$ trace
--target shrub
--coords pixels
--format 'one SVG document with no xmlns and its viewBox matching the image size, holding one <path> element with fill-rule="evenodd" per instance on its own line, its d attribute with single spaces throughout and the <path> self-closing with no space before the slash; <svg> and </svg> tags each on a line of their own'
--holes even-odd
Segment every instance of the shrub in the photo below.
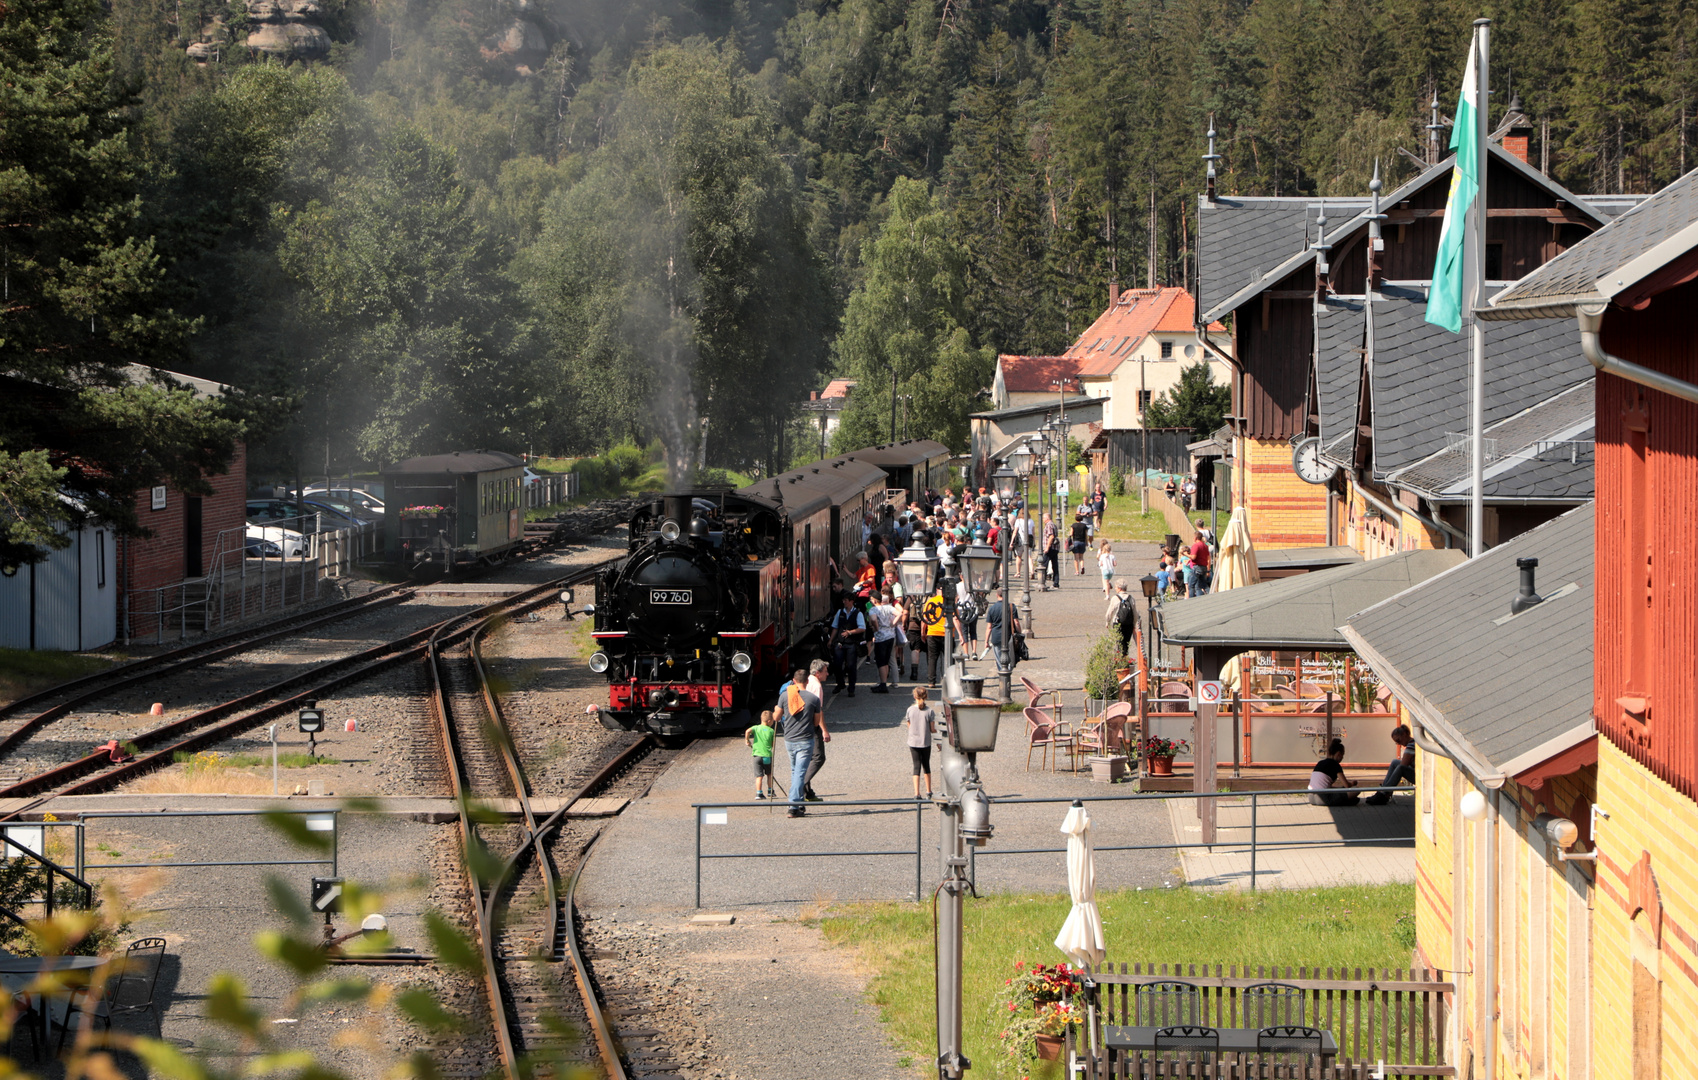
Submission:
<svg viewBox="0 0 1698 1080">
<path fill-rule="evenodd" d="M 1119 687 L 1115 672 L 1125 665 L 1125 656 L 1122 652 L 1118 630 L 1111 630 L 1092 640 L 1085 659 L 1085 692 L 1090 699 L 1109 700 L 1117 697 Z"/>
<path fill-rule="evenodd" d="M 648 463 L 648 456 L 644 449 L 632 443 L 624 443 L 614 447 L 606 452 L 605 459 L 617 479 L 634 479 L 644 472 Z"/>
<path fill-rule="evenodd" d="M 1123 497 L 1126 493 L 1126 471 L 1117 467 L 1110 470 L 1109 494 L 1116 497 Z"/>
</svg>

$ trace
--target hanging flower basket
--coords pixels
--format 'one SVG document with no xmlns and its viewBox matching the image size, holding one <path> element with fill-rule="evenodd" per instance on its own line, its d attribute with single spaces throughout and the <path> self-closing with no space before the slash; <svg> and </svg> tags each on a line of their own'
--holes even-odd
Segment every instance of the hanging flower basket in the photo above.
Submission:
<svg viewBox="0 0 1698 1080">
<path fill-rule="evenodd" d="M 440 505 L 416 505 L 403 508 L 400 512 L 400 516 L 404 519 L 419 518 L 428 518 L 442 516 L 452 513 L 448 507 Z"/>
</svg>

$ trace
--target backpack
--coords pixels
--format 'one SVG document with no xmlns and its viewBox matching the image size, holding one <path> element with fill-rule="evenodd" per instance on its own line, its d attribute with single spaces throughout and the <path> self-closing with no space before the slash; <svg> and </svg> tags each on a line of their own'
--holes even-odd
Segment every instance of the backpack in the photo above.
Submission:
<svg viewBox="0 0 1698 1080">
<path fill-rule="evenodd" d="M 1135 602 L 1133 602 L 1131 596 L 1128 594 L 1121 597 L 1121 608 L 1118 614 L 1118 626 L 1122 632 L 1129 634 L 1136 629 L 1137 615 Z"/>
</svg>

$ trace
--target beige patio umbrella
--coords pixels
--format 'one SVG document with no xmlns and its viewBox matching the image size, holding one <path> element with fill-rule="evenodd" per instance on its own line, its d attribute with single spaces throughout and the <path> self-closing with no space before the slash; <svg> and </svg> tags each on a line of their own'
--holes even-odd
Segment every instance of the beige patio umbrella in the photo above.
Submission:
<svg viewBox="0 0 1698 1080">
<path fill-rule="evenodd" d="M 1253 542 L 1247 524 L 1244 508 L 1240 506 L 1233 510 L 1228 524 L 1221 537 L 1217 568 L 1212 591 L 1219 592 L 1258 583 L 1260 579 Z M 1236 656 L 1223 665 L 1220 680 L 1235 692 L 1242 692 L 1240 657 Z"/>
<path fill-rule="evenodd" d="M 1099 965 L 1105 954 L 1105 943 L 1095 897 L 1094 870 L 1094 853 L 1089 815 L 1083 805 L 1076 802 L 1069 810 L 1059 830 L 1067 836 L 1067 869 L 1073 906 L 1055 941 L 1057 947 L 1079 965 Z"/>
</svg>

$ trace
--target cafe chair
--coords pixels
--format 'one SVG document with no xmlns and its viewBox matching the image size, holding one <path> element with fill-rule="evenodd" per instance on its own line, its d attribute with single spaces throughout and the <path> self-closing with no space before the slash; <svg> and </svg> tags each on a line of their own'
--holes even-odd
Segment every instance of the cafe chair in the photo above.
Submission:
<svg viewBox="0 0 1698 1080">
<path fill-rule="evenodd" d="M 1241 1026 L 1263 1028 L 1273 1025 L 1301 1025 L 1305 1023 L 1306 991 L 1294 985 L 1276 982 L 1264 982 L 1247 986 L 1240 991 Z"/>
<path fill-rule="evenodd" d="M 160 937 L 138 939 L 129 945 L 123 957 L 114 961 L 114 970 L 107 976 L 103 995 L 91 1004 L 86 997 L 86 991 L 71 995 L 59 1040 L 59 1050 L 63 1050 L 65 1037 L 77 1014 L 84 1013 L 91 1015 L 111 1030 L 113 1016 L 150 1011 L 159 1016 L 154 1000 L 157 981 L 167 941 Z"/>
<path fill-rule="evenodd" d="M 1019 680 L 1027 695 L 1026 707 L 1048 713 L 1050 719 L 1059 729 L 1063 724 L 1060 690 L 1041 688 L 1025 675 L 1020 675 Z M 1044 698 L 1050 698 L 1049 703 L 1045 703 Z"/>
<path fill-rule="evenodd" d="M 1028 730 L 1028 755 L 1026 766 L 1029 772 L 1032 750 L 1041 748 L 1040 767 L 1044 767 L 1046 759 L 1052 772 L 1060 751 L 1064 749 L 1071 751 L 1075 738 L 1043 711 L 1028 705 L 1023 711 Z"/>
<path fill-rule="evenodd" d="M 1180 1025 L 1160 1028 L 1155 1034 L 1153 1041 L 1154 1050 L 1158 1053 L 1173 1051 L 1191 1051 L 1218 1052 L 1220 1037 L 1218 1029 L 1210 1027 L 1193 1025 Z"/>
<path fill-rule="evenodd" d="M 1125 702 L 1115 702 L 1106 709 L 1101 716 L 1085 724 L 1074 735 L 1076 754 L 1088 752 L 1097 755 L 1107 755 L 1124 745 L 1124 726 L 1133 706 Z"/>
<path fill-rule="evenodd" d="M 1148 1027 L 1164 1027 L 1172 1025 L 1194 1025 L 1201 1022 L 1201 998 L 1198 986 L 1182 981 L 1166 980 L 1136 984 L 1133 995 L 1134 1025 Z"/>
<path fill-rule="evenodd" d="M 1302 1055 L 1306 1073 L 1308 1060 L 1312 1056 L 1320 1059 L 1324 1052 L 1323 1030 L 1302 1025 L 1278 1025 L 1261 1029 L 1257 1035 L 1257 1049 L 1260 1054 Z"/>
</svg>

